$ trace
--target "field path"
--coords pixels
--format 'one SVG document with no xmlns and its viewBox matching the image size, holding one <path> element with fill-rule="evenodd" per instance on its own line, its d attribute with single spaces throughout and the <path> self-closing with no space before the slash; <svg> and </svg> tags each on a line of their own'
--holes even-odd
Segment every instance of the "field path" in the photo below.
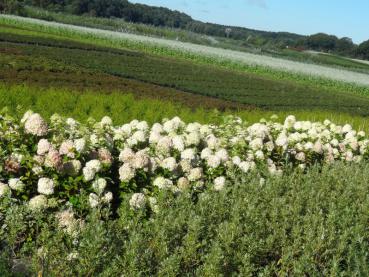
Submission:
<svg viewBox="0 0 369 277">
<path fill-rule="evenodd" d="M 365 86 L 369 86 L 369 74 L 360 73 L 347 70 L 334 68 L 326 66 L 316 65 L 267 56 L 217 48 L 189 43 L 171 40 L 131 34 L 91 28 L 65 24 L 9 15 L 0 15 L 0 21 L 12 24 L 19 22 L 28 24 L 29 28 L 33 26 L 57 28 L 57 30 L 90 35 L 115 41 L 130 41 L 168 48 L 174 50 L 203 56 L 223 60 L 234 62 L 241 64 L 259 66 L 285 71 L 315 77 L 328 79 Z"/>
</svg>

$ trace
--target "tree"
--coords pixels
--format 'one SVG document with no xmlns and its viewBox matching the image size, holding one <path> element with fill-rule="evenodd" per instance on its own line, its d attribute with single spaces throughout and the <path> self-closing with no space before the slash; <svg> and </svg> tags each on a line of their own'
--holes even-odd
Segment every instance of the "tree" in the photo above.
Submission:
<svg viewBox="0 0 369 277">
<path fill-rule="evenodd" d="M 339 53 L 343 54 L 347 54 L 348 55 L 352 54 L 353 50 L 355 49 L 355 45 L 352 40 L 353 39 L 346 37 L 340 38 L 342 39 L 337 40 L 336 45 L 336 49 Z"/>
<path fill-rule="evenodd" d="M 324 34 L 325 33 L 319 33 L 310 36 L 307 38 L 305 43 L 308 48 L 311 49 L 321 51 L 328 51 L 326 52 L 333 51 L 336 47 L 336 46 L 338 39 L 336 36 Z"/>
<path fill-rule="evenodd" d="M 357 57 L 363 59 L 369 60 L 369 40 L 366 41 L 360 44 L 357 48 L 355 52 L 356 56 Z"/>
</svg>

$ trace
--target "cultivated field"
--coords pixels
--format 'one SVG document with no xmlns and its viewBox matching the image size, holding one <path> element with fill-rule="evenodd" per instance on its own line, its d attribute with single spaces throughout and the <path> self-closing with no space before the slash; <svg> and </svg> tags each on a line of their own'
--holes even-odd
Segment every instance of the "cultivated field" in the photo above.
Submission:
<svg viewBox="0 0 369 277">
<path fill-rule="evenodd" d="M 361 85 L 369 86 L 369 79 L 368 75 L 355 72 L 310 64 L 305 64 L 266 56 L 228 50 L 223 50 L 211 47 L 176 41 L 124 33 L 77 26 L 28 18 L 1 15 L 1 22 L 10 23 L 17 25 L 25 25 L 31 28 L 43 29 L 53 33 L 63 33 L 75 35 L 83 35 L 89 37 L 96 37 L 96 39 L 108 39 L 116 42 L 125 41 L 143 44 L 147 47 L 152 46 L 168 48 L 172 50 L 223 60 L 254 66 L 261 66 L 315 77 L 324 78 Z"/>
<path fill-rule="evenodd" d="M 190 107 L 213 108 L 220 110 L 243 110 L 266 109 L 270 111 L 323 110 L 344 112 L 359 115 L 369 115 L 369 99 L 365 96 L 359 95 L 363 91 L 357 87 L 358 91 L 348 92 L 336 87 L 322 87 L 312 82 L 306 85 L 292 80 L 288 81 L 281 80 L 253 72 L 243 72 L 194 62 L 190 60 L 176 59 L 172 57 L 164 57 L 141 52 L 99 46 L 88 43 L 74 42 L 62 37 L 47 37 L 41 32 L 30 32 L 24 29 L 5 26 L 1 31 L 0 45 L 5 49 L 0 55 L 2 77 L 7 83 L 14 84 L 23 83 L 45 87 L 61 87 L 86 90 L 120 91 L 124 93 L 131 93 L 140 98 L 145 97 L 175 101 Z"/>
</svg>

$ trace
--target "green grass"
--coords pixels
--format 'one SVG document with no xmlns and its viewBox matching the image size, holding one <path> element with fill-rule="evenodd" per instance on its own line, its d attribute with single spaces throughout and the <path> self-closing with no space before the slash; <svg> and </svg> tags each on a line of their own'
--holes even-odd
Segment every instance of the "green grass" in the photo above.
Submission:
<svg viewBox="0 0 369 277">
<path fill-rule="evenodd" d="M 321 169 L 313 169 L 304 174 L 292 172 L 280 178 L 269 179 L 261 186 L 257 175 L 240 176 L 228 184 L 228 189 L 219 193 L 207 190 L 201 197 L 191 197 L 186 193 L 178 196 L 164 195 L 158 198 L 159 214 L 151 215 L 144 212 L 134 213 L 126 203 L 119 207 L 119 218 L 106 217 L 105 211 L 87 214 L 85 226 L 77 240 L 58 230 L 54 216 L 46 213 L 32 214 L 23 206 L 10 206 L 5 201 L 0 203 L 3 213 L 0 223 L 6 229 L 0 229 L 0 268 L 2 277 L 10 273 L 13 259 L 24 264 L 32 277 L 42 270 L 44 276 L 215 276 L 369 276 L 369 234 L 368 223 L 369 219 L 368 182 L 369 166 L 365 164 L 354 165 L 339 164 Z M 69 253 L 79 253 L 74 260 L 68 259 Z"/>
</svg>

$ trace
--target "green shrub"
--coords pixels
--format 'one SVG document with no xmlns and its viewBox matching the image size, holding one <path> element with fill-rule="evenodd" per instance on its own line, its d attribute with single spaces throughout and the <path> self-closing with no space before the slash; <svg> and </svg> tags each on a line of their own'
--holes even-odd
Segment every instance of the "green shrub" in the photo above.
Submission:
<svg viewBox="0 0 369 277">
<path fill-rule="evenodd" d="M 3 261 L 13 261 L 17 258 L 28 262 L 28 268 L 32 273 L 43 272 L 44 276 L 233 276 L 311 275 L 316 276 L 367 276 L 369 272 L 369 232 L 368 228 L 369 214 L 369 187 L 367 183 L 369 168 L 368 164 L 350 165 L 339 164 L 318 169 L 312 169 L 305 174 L 291 172 L 282 177 L 268 179 L 262 184 L 259 176 L 238 176 L 227 190 L 220 192 L 208 191 L 196 200 L 186 193 L 179 196 L 163 195 L 158 199 L 159 211 L 155 216 L 149 216 L 143 211 L 134 213 L 125 202 L 119 209 L 119 217 L 114 219 L 103 211 L 95 211 L 87 216 L 85 225 L 78 238 L 71 237 L 57 229 L 54 218 L 43 215 L 25 216 L 25 209 L 13 207 L 6 209 L 0 225 L 5 226 L 6 232 L 1 234 L 1 250 Z M 24 226 L 31 226 L 38 232 L 33 239 L 19 243 L 25 232 Z"/>
</svg>

